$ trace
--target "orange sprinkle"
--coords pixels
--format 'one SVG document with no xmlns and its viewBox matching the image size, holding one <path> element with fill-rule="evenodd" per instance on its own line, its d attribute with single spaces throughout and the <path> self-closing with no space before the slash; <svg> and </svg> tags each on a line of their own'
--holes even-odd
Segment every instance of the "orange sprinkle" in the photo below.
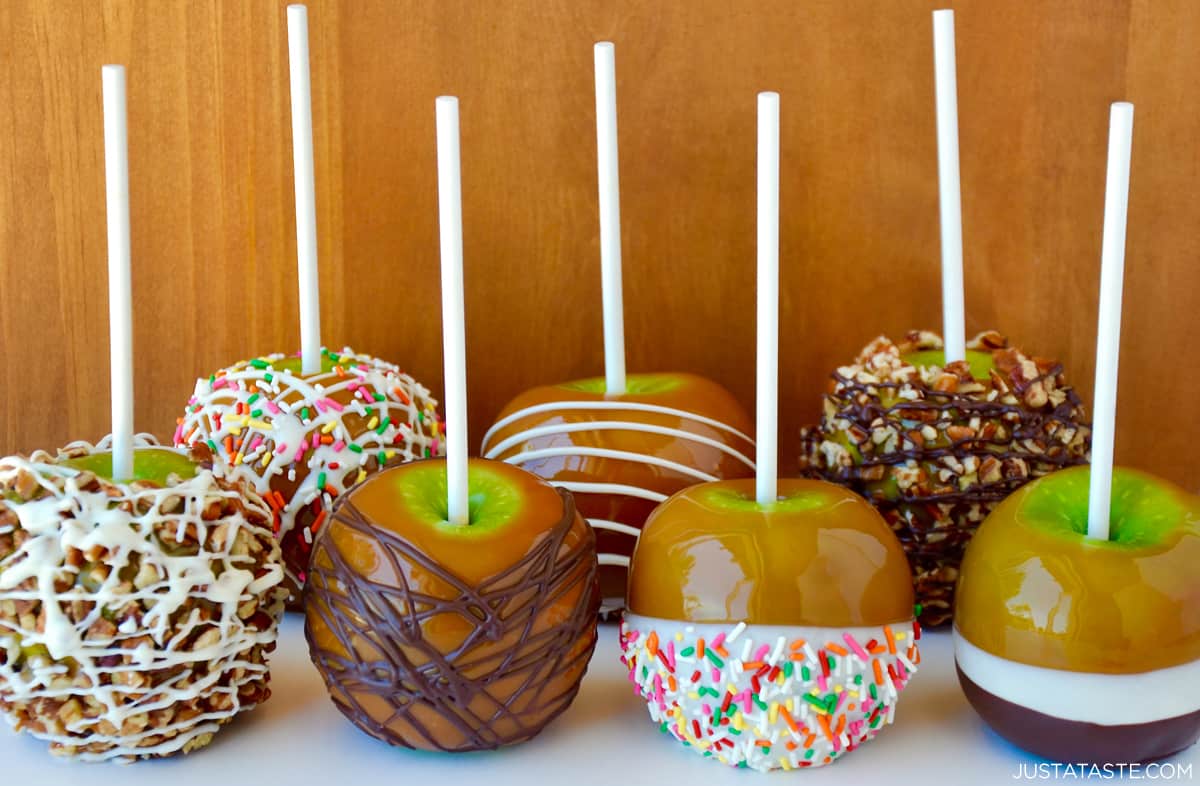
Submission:
<svg viewBox="0 0 1200 786">
<path fill-rule="evenodd" d="M 334 366 L 334 371 L 338 377 L 345 377 L 346 375 L 344 370 L 342 366 L 339 364 Z"/>
<path fill-rule="evenodd" d="M 768 740 L 762 739 L 755 739 L 755 745 L 758 747 L 763 747 L 770 748 L 772 743 Z"/>
<path fill-rule="evenodd" d="M 327 434 L 320 437 L 320 443 L 322 444 L 329 445 L 333 443 L 333 437 Z"/>
<path fill-rule="evenodd" d="M 791 660 L 796 661 L 804 661 L 808 658 L 806 654 L 802 652 L 796 652 L 791 655 Z"/>
<path fill-rule="evenodd" d="M 311 526 L 311 530 L 315 535 L 326 516 L 328 510 L 322 509 L 315 518 Z"/>
<path fill-rule="evenodd" d="M 743 663 L 743 670 L 754 671 L 758 669 L 765 664 L 760 661 L 751 661 Z"/>
<path fill-rule="evenodd" d="M 877 644 L 867 649 L 870 654 L 877 655 L 886 652 L 886 648 L 881 645 Z"/>
<path fill-rule="evenodd" d="M 826 643 L 825 649 L 831 651 L 840 656 L 844 657 L 848 655 L 848 651 L 844 648 L 836 644 L 832 643 Z"/>
<path fill-rule="evenodd" d="M 728 658 L 729 654 L 728 650 L 723 646 L 720 646 L 713 648 L 721 657 Z"/>
<path fill-rule="evenodd" d="M 697 659 L 703 658 L 705 655 L 705 642 L 703 638 L 699 638 L 696 645 L 696 655 Z"/>
<path fill-rule="evenodd" d="M 803 743 L 805 748 L 811 748 L 815 742 L 816 738 L 815 735 L 810 733 L 805 739 Z"/>
<path fill-rule="evenodd" d="M 885 635 L 888 643 L 888 649 L 889 653 L 894 654 L 896 653 L 896 644 L 894 636 L 890 626 L 890 625 L 884 628 Z"/>
<path fill-rule="evenodd" d="M 234 454 L 233 444 L 233 440 L 232 435 L 227 435 L 224 440 L 224 445 L 226 453 L 231 456 Z"/>
<path fill-rule="evenodd" d="M 839 718 L 836 729 L 834 730 L 834 734 L 840 736 L 844 731 L 846 723 L 846 716 L 842 714 Z"/>
<path fill-rule="evenodd" d="M 797 724 L 790 714 L 785 706 L 781 705 L 779 711 L 785 722 L 793 732 L 798 733 L 799 729 Z"/>
<path fill-rule="evenodd" d="M 875 676 L 875 683 L 879 685 L 883 684 L 882 672 L 879 660 L 875 659 L 873 661 L 874 678 Z"/>
<path fill-rule="evenodd" d="M 392 392 L 403 404 L 407 405 L 412 402 L 402 389 L 398 386 L 393 388 Z"/>
<path fill-rule="evenodd" d="M 272 493 L 277 501 L 277 505 L 279 509 L 285 508 L 287 506 L 287 502 L 282 493 L 277 490 Z"/>
<path fill-rule="evenodd" d="M 796 749 L 797 745 L 794 741 L 789 740 L 786 744 L 787 750 L 792 751 Z"/>
<path fill-rule="evenodd" d="M 197 424 L 192 427 L 187 433 L 184 437 L 184 443 L 190 443 L 193 436 L 198 429 L 199 425 Z"/>
<path fill-rule="evenodd" d="M 658 648 L 658 639 L 656 631 L 652 631 L 647 638 L 645 647 L 652 657 L 656 656 Z"/>
<path fill-rule="evenodd" d="M 806 642 L 804 639 L 797 639 L 790 644 L 790 650 L 794 652 L 801 649 L 805 646 Z"/>
<path fill-rule="evenodd" d="M 833 741 L 834 737 L 833 733 L 828 723 L 827 716 L 823 714 L 819 714 L 817 717 L 822 732 L 828 740 Z"/>
<path fill-rule="evenodd" d="M 677 681 L 673 675 L 668 675 L 668 686 L 670 691 L 677 691 Z"/>
</svg>

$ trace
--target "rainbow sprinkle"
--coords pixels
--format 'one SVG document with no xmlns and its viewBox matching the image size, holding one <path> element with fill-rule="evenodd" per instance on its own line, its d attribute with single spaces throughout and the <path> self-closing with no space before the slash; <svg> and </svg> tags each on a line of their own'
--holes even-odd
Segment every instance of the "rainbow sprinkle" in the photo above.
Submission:
<svg viewBox="0 0 1200 786">
<path fill-rule="evenodd" d="M 627 613 L 621 627 L 622 658 L 638 696 L 647 702 L 651 717 L 664 731 L 704 755 L 730 765 L 763 771 L 814 767 L 830 763 L 870 739 L 893 720 L 897 698 L 919 663 L 919 627 L 915 621 L 873 628 L 798 628 L 784 636 L 782 628 L 745 625 L 692 624 L 647 618 Z"/>
</svg>

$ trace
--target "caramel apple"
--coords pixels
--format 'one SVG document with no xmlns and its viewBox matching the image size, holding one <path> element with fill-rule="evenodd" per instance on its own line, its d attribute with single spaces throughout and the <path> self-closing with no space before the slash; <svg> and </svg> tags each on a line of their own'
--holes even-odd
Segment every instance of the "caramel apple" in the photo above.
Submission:
<svg viewBox="0 0 1200 786">
<path fill-rule="evenodd" d="M 909 557 L 923 625 L 940 625 L 951 619 L 954 587 L 963 550 L 980 522 L 1005 497 L 1031 479 L 1089 459 L 1090 432 L 1080 399 L 1064 378 L 1062 366 L 1055 361 L 1028 357 L 995 332 L 983 333 L 967 343 L 966 359 L 945 364 L 941 337 L 929 332 L 910 332 L 899 344 L 880 337 L 867 346 L 853 363 L 834 371 L 820 425 L 802 430 L 801 472 L 848 486 L 876 506 L 899 537 Z"/>
<path fill-rule="evenodd" d="M 761 770 L 798 768 L 825 765 L 859 746 L 892 721 L 898 696 L 919 662 L 919 629 L 913 618 L 913 591 L 904 550 L 879 514 L 860 497 L 839 486 L 816 480 L 779 480 L 777 501 L 759 505 L 753 479 L 699 484 L 675 494 L 650 515 L 630 564 L 629 601 L 621 632 L 623 660 L 654 721 L 691 748 L 728 764 Z"/>
<path fill-rule="evenodd" d="M 274 647 L 285 596 L 280 550 L 271 534 L 271 509 L 242 479 L 222 478 L 178 451 L 155 446 L 144 437 L 134 452 L 131 480 L 112 479 L 113 456 L 106 444 L 73 443 L 53 456 L 45 452 L 0 458 L 0 707 L 13 727 L 48 742 L 52 753 L 88 760 L 137 760 L 191 752 L 208 744 L 221 726 L 270 697 L 267 655 Z"/>
<path fill-rule="evenodd" d="M 388 465 L 444 453 L 442 431 L 436 405 L 428 390 L 394 365 L 347 348 L 338 353 L 322 349 L 320 372 L 303 375 L 299 357 L 276 354 L 246 360 L 198 380 L 183 416 L 178 419 L 174 439 L 175 445 L 204 452 L 219 469 L 237 469 L 248 477 L 273 510 L 275 532 L 281 542 L 293 604 L 305 579 L 314 532 L 320 528 L 333 501 L 371 474 Z"/>
<path fill-rule="evenodd" d="M 573 493 L 580 511 L 597 532 L 601 588 L 606 612 L 623 607 L 628 561 L 645 520 L 655 506 L 677 491 L 695 483 L 750 476 L 754 471 L 752 421 L 730 392 L 714 382 L 688 373 L 629 375 L 624 394 L 605 394 L 605 379 L 597 378 L 535 388 L 522 394 L 507 405 L 483 440 L 482 455 L 516 464 Z"/>
<path fill-rule="evenodd" d="M 1067 762 L 1138 762 L 1162 758 L 1193 744 L 1200 734 L 1200 497 L 1138 470 L 1114 468 L 1109 540 L 1087 538 L 1089 468 L 1078 466 L 1029 483 L 1006 499 L 979 528 L 964 557 L 955 610 L 956 660 L 960 681 L 970 702 L 990 726 L 1013 743 L 1042 757 Z"/>
<path fill-rule="evenodd" d="M 409 463 L 376 474 L 336 500 L 328 524 L 318 533 L 303 601 L 311 655 L 340 711 L 364 732 L 399 747 L 456 752 L 496 748 L 529 740 L 573 701 L 596 643 L 597 597 L 595 536 L 575 509 L 571 495 L 514 466 L 480 459 L 469 460 L 469 523 L 456 525 L 447 521 L 447 463 L 439 459 Z"/>
</svg>

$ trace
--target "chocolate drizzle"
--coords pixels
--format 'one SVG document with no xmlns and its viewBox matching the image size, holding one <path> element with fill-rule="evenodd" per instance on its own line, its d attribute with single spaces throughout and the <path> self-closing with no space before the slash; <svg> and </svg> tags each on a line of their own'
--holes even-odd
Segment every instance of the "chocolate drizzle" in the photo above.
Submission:
<svg viewBox="0 0 1200 786">
<path fill-rule="evenodd" d="M 821 425 L 802 430 L 801 472 L 845 485 L 873 502 L 893 528 L 910 558 L 923 626 L 936 626 L 950 621 L 954 587 L 963 550 L 979 524 L 998 502 L 1033 478 L 1088 460 L 1090 433 L 1078 394 L 1065 382 L 1061 363 L 1027 358 L 996 333 L 983 333 L 969 344 L 972 349 L 991 353 L 996 363 L 987 380 L 974 380 L 965 362 L 950 364 L 937 375 L 924 374 L 900 358 L 906 353 L 941 348 L 941 339 L 931 333 L 911 333 L 898 345 L 881 338 L 866 348 L 852 367 L 834 371 Z"/>
<path fill-rule="evenodd" d="M 451 566 L 438 564 L 406 539 L 375 524 L 354 505 L 352 492 L 335 503 L 330 522 L 317 537 L 304 598 L 309 651 L 339 710 L 365 733 L 391 744 L 410 748 L 456 752 L 492 749 L 529 740 L 572 703 L 595 646 L 599 595 L 596 583 L 597 562 L 594 534 L 578 515 L 570 492 L 560 491 L 564 515 L 518 562 L 475 586 L 461 580 Z M 351 566 L 338 546 L 338 529 L 378 542 L 377 553 L 390 563 L 367 578 Z M 428 628 L 450 620 L 471 622 L 470 632 L 446 652 L 425 636 Z M 414 570 L 422 574 L 421 588 L 440 587 L 438 596 L 428 594 L 409 582 Z M 566 542 L 573 531 L 577 545 Z"/>
</svg>

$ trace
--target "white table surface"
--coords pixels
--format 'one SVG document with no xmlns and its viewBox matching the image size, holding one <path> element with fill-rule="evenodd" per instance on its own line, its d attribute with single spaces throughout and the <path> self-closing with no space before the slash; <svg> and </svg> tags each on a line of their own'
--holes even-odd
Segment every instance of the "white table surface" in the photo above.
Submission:
<svg viewBox="0 0 1200 786">
<path fill-rule="evenodd" d="M 534 741 L 503 751 L 455 755 L 393 749 L 357 731 L 334 707 L 308 657 L 300 617 L 288 614 L 272 664 L 272 699 L 220 731 L 211 746 L 188 756 L 130 765 L 74 763 L 50 756 L 42 742 L 0 727 L 0 784 L 18 786 L 73 784 L 84 786 L 282 786 L 318 784 L 325 786 L 495 786 L 612 784 L 616 786 L 788 783 L 888 786 L 941 786 L 1011 784 L 1038 762 L 990 733 L 966 703 L 954 674 L 951 637 L 946 633 L 927 633 L 922 639 L 922 665 L 899 702 L 896 724 L 842 760 L 817 770 L 763 774 L 733 769 L 704 758 L 656 730 L 618 662 L 615 625 L 602 625 L 599 645 L 576 702 Z M 1172 758 L 1173 764 L 1192 768 L 1192 775 L 1173 782 L 1200 782 L 1200 745 Z"/>
</svg>

